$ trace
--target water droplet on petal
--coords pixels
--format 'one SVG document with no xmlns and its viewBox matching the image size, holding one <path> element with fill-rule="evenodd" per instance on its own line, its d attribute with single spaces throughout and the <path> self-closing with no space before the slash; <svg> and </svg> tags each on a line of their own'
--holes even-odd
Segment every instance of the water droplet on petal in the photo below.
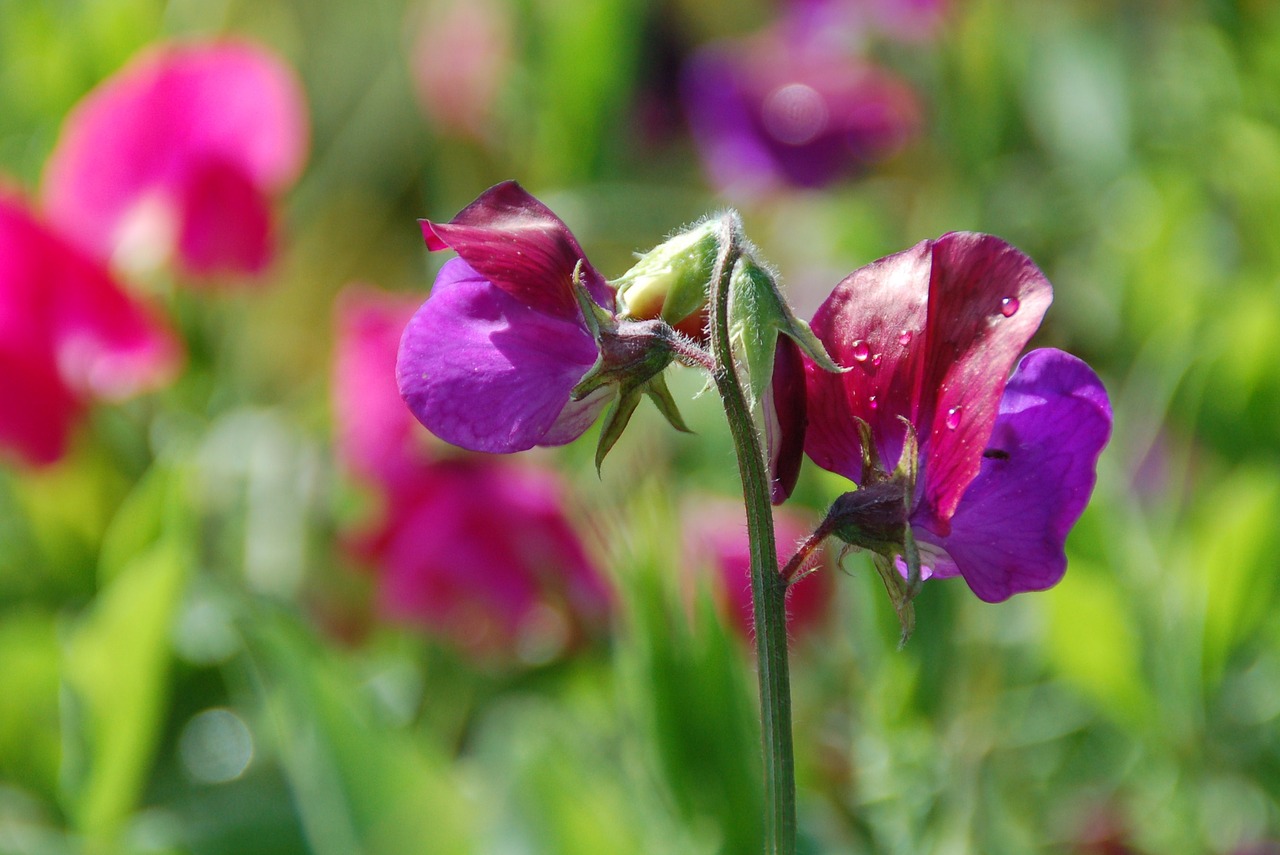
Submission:
<svg viewBox="0 0 1280 855">
<path fill-rule="evenodd" d="M 957 406 L 950 409 L 947 413 L 945 419 L 945 424 L 948 429 L 954 430 L 959 426 L 960 420 L 960 415 L 961 407 Z"/>
<path fill-rule="evenodd" d="M 1004 297 L 1001 302 L 1001 312 L 1004 317 L 1010 317 L 1016 313 L 1020 307 L 1020 301 L 1015 297 Z"/>
<path fill-rule="evenodd" d="M 878 367 L 882 362 L 883 358 L 883 354 L 877 353 L 872 357 L 871 361 L 873 366 Z"/>
<path fill-rule="evenodd" d="M 899 343 L 904 347 L 908 346 L 911 342 L 913 337 L 913 332 L 910 330 L 903 330 L 898 337 Z"/>
<path fill-rule="evenodd" d="M 852 357 L 859 362 L 863 362 L 867 360 L 871 354 L 870 346 L 863 340 L 858 340 L 853 343 L 852 350 Z"/>
<path fill-rule="evenodd" d="M 876 396 L 871 396 L 868 401 L 871 410 L 876 410 L 878 407 L 878 402 Z"/>
</svg>

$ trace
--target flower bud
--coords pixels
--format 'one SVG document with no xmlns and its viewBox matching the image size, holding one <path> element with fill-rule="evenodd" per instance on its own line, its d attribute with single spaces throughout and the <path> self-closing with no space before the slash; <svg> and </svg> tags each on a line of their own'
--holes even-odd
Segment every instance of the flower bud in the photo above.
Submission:
<svg viewBox="0 0 1280 855">
<path fill-rule="evenodd" d="M 642 256 L 630 270 L 614 281 L 620 313 L 635 319 L 660 319 L 693 339 L 703 339 L 710 278 L 715 264 L 717 249 L 718 221 L 707 221 L 674 236 Z"/>
</svg>

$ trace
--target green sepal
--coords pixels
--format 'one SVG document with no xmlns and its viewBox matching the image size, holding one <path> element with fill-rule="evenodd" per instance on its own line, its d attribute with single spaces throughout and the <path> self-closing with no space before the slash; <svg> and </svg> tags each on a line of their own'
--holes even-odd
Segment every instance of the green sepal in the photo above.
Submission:
<svg viewBox="0 0 1280 855">
<path fill-rule="evenodd" d="M 598 305 L 588 292 L 581 276 L 584 260 L 579 259 L 574 269 L 571 282 L 573 294 L 581 312 L 585 323 L 591 333 L 594 340 L 599 344 L 602 336 L 602 330 L 607 330 L 615 326 L 615 321 L 608 311 Z"/>
<path fill-rule="evenodd" d="M 644 391 L 671 426 L 678 431 L 686 433 L 693 433 L 682 418 L 675 401 L 665 381 L 665 373 L 661 373 L 654 376 L 645 386 Z"/>
<path fill-rule="evenodd" d="M 903 579 L 892 559 L 876 554 L 873 558 L 873 564 L 885 587 L 899 620 L 901 631 L 898 648 L 903 648 L 914 630 L 915 622 L 915 615 L 913 602 L 914 596 L 907 581 Z"/>
<path fill-rule="evenodd" d="M 602 424 L 595 454 L 595 465 L 599 476 L 603 461 L 624 431 L 640 401 L 640 392 L 635 387 L 620 392 L 607 411 Z"/>
<path fill-rule="evenodd" d="M 847 371 L 835 363 L 807 323 L 797 317 L 781 293 L 774 276 L 745 252 L 733 271 L 730 284 L 729 327 L 731 340 L 736 352 L 741 354 L 747 370 L 746 378 L 752 406 L 760 401 L 766 384 L 771 380 L 777 337 L 779 333 L 788 335 L 813 362 L 825 370 L 836 373 Z"/>
</svg>

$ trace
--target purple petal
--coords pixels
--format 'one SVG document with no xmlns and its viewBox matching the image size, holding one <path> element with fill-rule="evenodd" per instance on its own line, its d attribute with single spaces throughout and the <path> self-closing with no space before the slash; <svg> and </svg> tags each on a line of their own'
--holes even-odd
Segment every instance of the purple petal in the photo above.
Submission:
<svg viewBox="0 0 1280 855">
<path fill-rule="evenodd" d="M 502 453 L 524 450 L 539 444 L 566 442 L 575 437 L 552 431 L 569 402 L 569 393 L 594 362 L 598 350 L 589 332 L 582 325 L 539 312 L 491 283 L 461 259 L 453 259 L 442 268 L 431 295 L 407 326 L 400 346 L 397 375 L 400 391 L 413 414 L 433 433 L 452 444 L 475 451 Z"/>
<path fill-rule="evenodd" d="M 997 237 L 971 233 L 950 233 L 933 242 L 925 346 L 911 422 L 916 426 L 920 442 L 924 508 L 935 530 L 945 533 L 946 525 L 983 462 L 982 453 L 995 421 L 1010 368 L 1037 328 L 1053 297 L 1050 283 L 1028 257 Z"/>
<path fill-rule="evenodd" d="M 562 220 L 513 180 L 489 188 L 448 223 L 438 224 L 424 219 L 421 223 L 426 244 L 433 251 L 451 248 L 472 268 L 495 286 L 531 308 L 562 319 L 575 321 L 581 316 L 572 291 L 572 276 L 577 263 L 583 262 L 582 276 L 589 292 L 601 306 L 612 309 L 613 297 L 603 278 L 586 260 L 580 245 Z"/>
<path fill-rule="evenodd" d="M 1112 413 L 1104 387 L 1090 367 L 1079 359 L 1056 349 L 1041 349 L 1025 355 L 1009 382 L 999 405 L 999 414 L 982 458 L 980 472 L 967 489 L 952 518 L 950 535 L 939 537 L 913 517 L 913 530 L 922 544 L 931 543 L 946 550 L 977 597 L 989 602 L 1000 602 L 1015 593 L 1046 589 L 1060 580 L 1066 568 L 1065 538 L 1087 503 L 1094 486 L 1096 462 L 1111 433 Z"/>
</svg>

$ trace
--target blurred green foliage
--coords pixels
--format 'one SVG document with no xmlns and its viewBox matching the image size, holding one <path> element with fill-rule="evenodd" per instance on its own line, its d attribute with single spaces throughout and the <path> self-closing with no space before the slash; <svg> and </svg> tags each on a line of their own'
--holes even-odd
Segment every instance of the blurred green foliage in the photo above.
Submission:
<svg viewBox="0 0 1280 855">
<path fill-rule="evenodd" d="M 644 409 L 596 480 L 588 439 L 543 457 L 569 472 L 622 604 L 612 640 L 569 661 L 529 669 L 476 667 L 419 632 L 373 619 L 369 579 L 342 554 L 337 535 L 368 503 L 332 464 L 329 388 L 333 294 L 354 279 L 424 294 L 438 263 L 421 249 L 415 217 L 446 218 L 491 183 L 515 176 L 565 217 L 599 268 L 613 276 L 675 228 L 725 204 L 707 187 L 683 129 L 646 126 L 643 97 L 672 98 L 663 56 L 767 21 L 768 9 L 688 0 L 513 0 L 512 66 L 484 140 L 461 136 L 420 111 L 409 67 L 413 43 L 442 7 L 413 0 L 171 0 L 4 0 L 0 5 L 0 173 L 33 195 L 62 118 L 82 94 L 153 40 L 237 32 L 270 45 L 296 66 L 309 95 L 314 140 L 307 173 L 286 199 L 284 252 L 262 287 L 234 293 L 175 293 L 169 307 L 189 347 L 189 366 L 172 390 L 95 413 L 67 459 L 43 471 L 0 467 L 0 853 L 449 853 L 752 852 L 760 821 L 751 655 L 721 623 L 679 552 L 680 493 L 735 490 L 725 434 L 709 399 L 681 404 L 697 436 L 673 436 Z M 1192 2 L 954 0 L 936 41 L 867 47 L 917 86 L 927 107 L 923 137 L 855 182 L 742 206 L 748 233 L 778 267 L 804 315 L 853 267 L 952 228 L 995 232 L 1028 251 L 1055 282 L 1057 302 L 1037 340 L 1082 354 L 1111 389 L 1117 423 L 1092 506 L 1071 537 L 1068 578 L 1055 590 L 988 607 L 957 582 L 926 585 L 914 640 L 898 653 L 893 614 L 868 567 L 849 557 L 830 625 L 796 644 L 793 669 L 803 842 L 808 852 L 1084 853 L 1089 830 L 1111 822 L 1134 853 L 1220 853 L 1280 833 L 1280 566 L 1280 5 L 1252 0 Z M 807 469 L 795 501 L 816 511 L 843 489 L 839 478 Z M 677 397 L 700 383 L 675 377 Z"/>
</svg>

